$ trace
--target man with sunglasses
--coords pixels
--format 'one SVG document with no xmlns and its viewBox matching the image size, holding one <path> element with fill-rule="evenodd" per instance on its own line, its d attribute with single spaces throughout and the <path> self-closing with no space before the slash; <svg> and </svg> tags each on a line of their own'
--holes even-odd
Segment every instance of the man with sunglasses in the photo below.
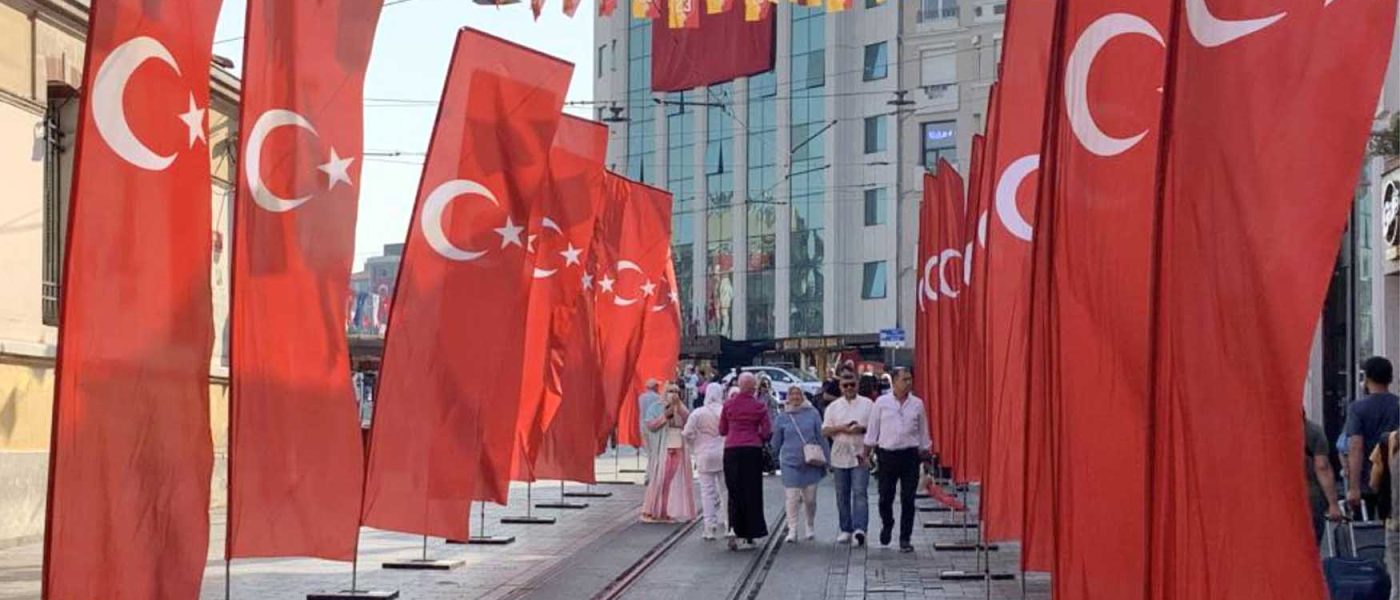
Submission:
<svg viewBox="0 0 1400 600">
<path fill-rule="evenodd" d="M 830 464 L 833 469 L 840 530 L 837 543 L 853 542 L 857 546 L 865 545 L 868 522 L 868 487 L 870 475 L 870 462 L 863 442 L 873 407 L 873 400 L 857 395 L 857 381 L 853 372 L 843 372 L 839 380 L 840 397 L 827 406 L 823 422 L 822 434 L 832 439 Z"/>
</svg>

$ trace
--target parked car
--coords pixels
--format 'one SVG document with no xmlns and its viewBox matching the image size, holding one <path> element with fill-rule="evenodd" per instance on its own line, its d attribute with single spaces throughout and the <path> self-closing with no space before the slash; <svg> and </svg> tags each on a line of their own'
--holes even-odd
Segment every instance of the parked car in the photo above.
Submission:
<svg viewBox="0 0 1400 600">
<path fill-rule="evenodd" d="M 817 397 L 821 392 L 822 382 L 815 378 L 796 369 L 774 366 L 750 366 L 739 369 L 740 373 L 746 372 L 766 376 L 773 382 L 773 390 L 779 399 L 784 398 L 791 387 L 798 386 L 809 399 Z M 732 372 L 721 380 L 726 386 L 736 377 L 736 373 Z"/>
</svg>

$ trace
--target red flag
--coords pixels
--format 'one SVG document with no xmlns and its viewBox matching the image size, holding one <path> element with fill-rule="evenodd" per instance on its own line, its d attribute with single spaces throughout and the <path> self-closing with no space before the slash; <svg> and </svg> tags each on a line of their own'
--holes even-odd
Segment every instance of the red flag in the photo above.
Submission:
<svg viewBox="0 0 1400 600">
<path fill-rule="evenodd" d="M 582 292 L 557 365 L 563 399 L 553 421 L 545 431 L 534 466 L 533 476 L 540 478 L 562 479 L 595 484 L 594 457 L 612 430 L 613 421 L 609 418 L 600 377 L 600 366 L 594 315 L 593 282 L 590 275 L 585 275 L 586 289 Z"/>
<path fill-rule="evenodd" d="M 1237 598 L 1313 599 L 1326 597 L 1296 453 L 1302 442 L 1298 416 L 1317 319 L 1333 274 L 1336 251 L 1347 223 L 1389 55 L 1396 16 L 1395 2 L 1335 2 L 1216 0 L 1177 11 L 1172 72 L 1167 88 L 1168 136 L 1161 210 L 1152 405 L 1155 409 L 1151 584 L 1153 598 Z"/>
<path fill-rule="evenodd" d="M 942 201 L 942 184 L 933 173 L 929 172 L 923 177 L 923 197 L 919 208 L 917 254 L 919 268 L 917 294 L 914 354 L 914 392 L 929 404 L 928 409 L 930 432 L 937 452 L 937 445 L 941 442 L 936 427 L 942 416 L 935 412 L 933 377 L 936 367 L 933 348 L 935 341 L 932 336 L 937 297 L 935 271 L 938 265 L 935 241 L 934 207 Z"/>
<path fill-rule="evenodd" d="M 532 206 L 546 194 L 547 157 L 572 69 L 569 64 L 474 30 L 464 29 L 458 37 L 404 253 L 385 349 L 369 457 L 363 523 L 378 528 L 459 539 L 467 535 L 467 511 L 475 493 L 505 503 L 521 387 L 526 313 L 534 262 L 527 259 L 525 230 Z"/>
<path fill-rule="evenodd" d="M 988 208 L 992 185 L 992 165 L 996 151 L 995 144 L 999 115 L 999 85 L 993 84 L 990 91 L 987 126 L 976 194 L 969 198 L 963 225 L 964 257 L 964 284 L 967 289 L 963 304 L 964 341 L 962 345 L 965 380 L 962 395 L 967 406 L 965 420 L 965 468 L 967 481 L 983 481 L 987 462 L 988 434 L 986 363 L 987 266 L 989 251 L 987 234 L 989 213 Z"/>
<path fill-rule="evenodd" d="M 1036 267 L 1046 284 L 1034 287 L 1031 356 L 1042 363 L 1032 370 L 1032 388 L 1044 391 L 1030 401 L 1044 403 L 1052 429 L 1036 440 L 1048 444 L 1053 492 L 1050 507 L 1055 541 L 1053 592 L 1057 599 L 1098 598 L 1132 599 L 1144 597 L 1148 540 L 1146 524 L 1149 408 L 1147 403 L 1149 299 L 1154 188 L 1165 59 L 1163 40 L 1170 4 L 1164 1 L 1072 0 L 1061 4 L 1061 37 L 1050 97 L 1052 112 L 1043 155 L 1042 183 L 1034 252 L 1045 252 L 1045 264 Z M 1028 446 L 1026 456 L 1047 452 L 1046 447 Z M 1027 531 L 1027 538 L 1044 533 Z"/>
<path fill-rule="evenodd" d="M 513 479 L 532 482 L 531 467 L 538 455 L 540 439 L 554 419 L 562 398 L 558 369 L 578 299 L 582 294 L 582 279 L 585 273 L 584 260 L 590 251 L 596 218 L 601 200 L 608 129 L 601 124 L 565 115 L 561 121 L 550 152 L 550 191 L 534 208 L 526 247 L 533 257 L 533 280 L 526 333 L 525 365 L 540 365 L 526 370 L 523 380 L 519 413 L 516 424 L 517 442 Z"/>
<path fill-rule="evenodd" d="M 1014 3 L 1008 6 L 997 131 L 993 138 L 995 146 L 991 214 L 988 236 L 991 251 L 987 266 L 989 390 L 988 463 L 982 494 L 982 512 L 988 538 L 996 542 L 1020 539 L 1022 530 L 1024 481 L 1026 321 L 1029 292 L 1029 253 L 1037 183 L 1033 174 L 1038 170 L 1043 133 L 1049 54 L 1054 21 L 1054 2 L 1044 1 Z M 1036 566 L 1036 570 L 1050 568 L 1045 564 Z"/>
<path fill-rule="evenodd" d="M 209 374 L 213 339 L 210 282 L 211 247 L 210 154 L 207 141 L 211 47 L 220 1 L 153 2 L 148 0 L 108 0 L 92 5 L 74 168 L 57 363 L 43 573 L 43 597 L 55 599 L 198 597 L 208 549 L 208 505 L 213 452 L 209 426 Z"/>
<path fill-rule="evenodd" d="M 671 231 L 671 197 L 669 193 L 610 173 L 606 179 L 608 199 L 599 221 L 598 235 L 595 240 L 597 302 L 596 306 L 602 367 L 600 372 L 609 416 L 617 427 L 618 443 L 637 447 L 641 445 L 639 406 L 630 386 L 634 380 L 643 341 L 643 325 L 651 297 L 644 286 L 652 285 L 649 274 L 664 272 Z"/>
<path fill-rule="evenodd" d="M 227 557 L 309 556 L 352 561 L 356 545 L 363 472 L 363 442 L 358 411 L 350 384 L 349 351 L 344 333 L 345 307 L 339 296 L 348 288 L 353 259 L 362 129 L 363 82 L 382 1 L 343 0 L 300 5 L 273 0 L 249 1 L 245 70 L 239 131 L 244 131 L 235 219 L 230 331 L 231 383 Z M 281 49 L 293 39 L 298 47 L 295 56 Z"/>
<path fill-rule="evenodd" d="M 564 14 L 569 17 L 574 17 L 577 11 L 578 6 L 580 5 L 582 0 L 564 0 L 562 5 Z"/>
<path fill-rule="evenodd" d="M 706 0 L 706 14 L 716 14 L 730 11 L 733 8 L 734 0 Z"/>
<path fill-rule="evenodd" d="M 618 0 L 598 0 L 598 14 L 601 16 L 611 16 L 617 8 Z"/>
<path fill-rule="evenodd" d="M 652 90 L 657 91 L 679 91 L 728 81 L 744 76 L 762 73 L 773 69 L 776 25 L 771 2 L 762 0 L 763 10 L 757 18 L 746 21 L 746 15 L 733 11 L 702 15 L 695 3 L 700 0 L 656 0 L 669 2 L 669 14 L 673 15 L 671 27 L 655 27 L 652 33 Z M 684 21 L 675 21 L 675 15 L 684 15 Z"/>
<path fill-rule="evenodd" d="M 969 285 L 974 249 L 968 242 L 968 216 L 975 212 L 982 184 L 982 166 L 986 153 L 985 136 L 976 133 L 971 140 L 971 157 L 966 194 L 959 190 L 958 203 L 951 207 L 949 215 L 951 226 L 944 247 L 951 249 L 958 262 L 952 276 L 955 282 L 952 287 L 956 292 L 941 304 L 948 333 L 943 351 L 944 377 L 942 393 L 948 400 L 948 463 L 953 466 L 954 481 L 963 484 L 970 482 L 968 426 L 970 406 L 967 382 L 972 354 L 968 344 L 971 317 L 970 312 L 971 303 Z"/>
<path fill-rule="evenodd" d="M 933 342 L 930 357 L 934 370 L 928 375 L 932 382 L 928 387 L 931 397 L 924 400 L 937 419 L 931 425 L 935 427 L 934 439 L 938 449 L 940 462 L 946 466 L 953 466 L 956 457 L 955 414 L 957 406 L 953 395 L 955 302 L 962 291 L 962 247 L 958 240 L 961 236 L 964 195 L 964 180 L 946 160 L 940 160 L 937 169 L 937 181 L 942 184 L 939 200 L 931 209 L 930 227 L 933 233 L 932 245 L 936 259 L 931 265 L 926 265 L 927 284 L 925 292 L 931 295 L 934 308 L 930 317 L 930 338 Z"/>
<path fill-rule="evenodd" d="M 640 395 L 647 380 L 652 379 L 662 382 L 675 381 L 679 355 L 680 335 L 680 321 L 678 288 L 675 284 L 674 264 L 668 247 L 665 253 L 666 260 L 660 271 L 650 273 L 643 289 L 647 306 L 643 327 L 643 337 L 632 387 L 633 397 Z"/>
</svg>

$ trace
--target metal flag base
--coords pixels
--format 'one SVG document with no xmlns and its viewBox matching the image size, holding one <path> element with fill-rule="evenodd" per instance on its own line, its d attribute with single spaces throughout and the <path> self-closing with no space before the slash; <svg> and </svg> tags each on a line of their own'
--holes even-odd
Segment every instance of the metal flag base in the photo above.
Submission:
<svg viewBox="0 0 1400 600">
<path fill-rule="evenodd" d="M 600 485 L 613 486 L 628 486 L 637 485 L 637 483 L 633 481 L 615 480 L 604 480 L 596 482 Z"/>
<path fill-rule="evenodd" d="M 501 523 L 506 524 L 537 525 L 551 525 L 556 524 L 556 519 L 551 517 L 536 517 L 528 516 L 509 517 L 505 517 L 500 520 Z"/>
<path fill-rule="evenodd" d="M 980 581 L 989 579 L 993 581 L 1010 581 L 1016 579 L 1016 575 L 1009 573 L 997 573 L 975 572 L 951 570 L 949 571 L 944 571 L 940 573 L 940 580 L 947 581 Z"/>
<path fill-rule="evenodd" d="M 985 545 L 972 543 L 937 543 L 934 545 L 935 551 L 956 552 L 978 552 L 983 551 L 992 552 L 1000 550 L 996 544 Z"/>
<path fill-rule="evenodd" d="M 513 517 L 505 517 L 500 520 L 501 523 L 506 524 L 541 525 L 552 525 L 556 523 L 556 519 L 551 517 L 535 517 L 532 513 L 532 492 L 533 482 L 528 482 L 527 486 L 526 515 Z"/>
<path fill-rule="evenodd" d="M 619 473 L 626 474 L 645 474 L 647 470 L 641 469 L 632 469 L 624 468 L 619 471 Z"/>
<path fill-rule="evenodd" d="M 391 591 L 381 590 L 343 590 L 335 592 L 321 592 L 311 593 L 307 595 L 307 600 L 393 600 L 399 598 L 399 592 L 396 590 Z"/>
<path fill-rule="evenodd" d="M 955 522 L 927 522 L 923 524 L 924 528 L 931 529 L 977 529 L 980 525 L 976 522 L 961 523 Z"/>
<path fill-rule="evenodd" d="M 479 532 L 477 536 L 470 536 L 466 541 L 449 539 L 445 542 L 450 545 L 506 545 L 516 542 L 515 536 L 500 536 L 488 535 L 484 533 L 486 520 L 485 513 L 485 501 L 479 503 L 480 507 Z"/>
<path fill-rule="evenodd" d="M 612 492 L 607 492 L 587 490 L 588 491 L 576 492 L 566 492 L 563 497 L 578 498 L 609 498 L 613 495 Z"/>
<path fill-rule="evenodd" d="M 537 508 L 545 509 L 576 510 L 587 509 L 590 505 L 587 503 L 579 503 L 560 501 L 561 502 L 545 503 L 539 503 L 534 506 Z"/>
<path fill-rule="evenodd" d="M 394 570 L 429 570 L 446 571 L 454 569 L 464 564 L 464 560 L 444 560 L 422 559 L 412 559 L 414 560 L 386 562 L 382 563 L 382 568 Z"/>
<path fill-rule="evenodd" d="M 960 511 L 955 511 L 951 508 L 946 506 L 921 506 L 916 508 L 920 512 L 958 512 Z"/>
</svg>

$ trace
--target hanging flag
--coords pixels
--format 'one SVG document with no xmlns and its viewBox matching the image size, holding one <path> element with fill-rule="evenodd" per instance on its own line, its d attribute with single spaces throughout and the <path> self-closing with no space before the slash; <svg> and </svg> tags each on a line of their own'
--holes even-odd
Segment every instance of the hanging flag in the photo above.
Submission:
<svg viewBox="0 0 1400 600">
<path fill-rule="evenodd" d="M 1026 0 L 1008 5 L 1004 50 L 999 85 L 1001 90 L 992 174 L 995 179 L 990 206 L 989 246 L 987 290 L 988 305 L 989 453 L 981 499 L 987 537 L 993 541 L 1020 540 L 1023 516 L 1025 425 L 1026 320 L 1030 278 L 1029 259 L 1040 156 L 1054 9 L 1052 0 Z M 1049 569 L 1049 564 L 1036 565 L 1035 570 Z"/>
<path fill-rule="evenodd" d="M 1141 599 L 1147 570 L 1148 376 L 1153 207 L 1165 66 L 1164 36 L 1171 6 L 1168 1 L 1070 0 L 1061 4 L 1062 41 L 1049 95 L 1052 112 L 1044 149 L 1041 197 L 1035 241 L 1046 252 L 1045 285 L 1037 288 L 1031 304 L 1048 307 L 1035 313 L 1042 339 L 1030 349 L 1033 360 L 1046 362 L 1037 373 L 1045 395 L 1030 400 L 1045 403 L 1052 428 L 1042 441 L 1048 441 L 1053 487 L 1051 506 L 1055 551 L 1054 596 L 1061 600 L 1088 598 Z M 1028 457 L 1048 450 L 1034 446 L 1026 449 Z"/>
<path fill-rule="evenodd" d="M 942 201 L 942 184 L 931 171 L 926 171 L 923 180 L 922 200 L 919 207 L 917 251 L 918 277 L 914 339 L 914 393 L 928 403 L 930 434 L 937 453 L 940 440 L 936 426 L 942 416 L 935 412 L 933 384 L 936 365 L 932 349 L 934 345 L 932 323 L 937 299 L 934 274 L 937 267 L 937 253 L 934 246 L 935 230 L 934 207 Z"/>
<path fill-rule="evenodd" d="M 562 6 L 564 14 L 569 17 L 574 17 L 577 11 L 578 6 L 580 5 L 582 0 L 563 0 Z"/>
<path fill-rule="evenodd" d="M 242 149 L 235 214 L 230 328 L 231 384 L 227 558 L 306 556 L 352 561 L 356 545 L 363 471 L 363 446 L 358 407 L 353 393 L 342 305 L 334 294 L 347 288 L 353 263 L 356 208 L 363 135 L 363 83 L 382 0 L 342 0 L 296 5 L 276 0 L 249 0 L 240 122 Z M 298 50 L 294 57 L 281 49 L 294 39 Z"/>
<path fill-rule="evenodd" d="M 500 504 L 506 501 L 521 388 L 526 312 L 534 263 L 527 259 L 525 230 L 532 207 L 546 194 L 547 157 L 572 69 L 569 64 L 469 28 L 459 33 L 405 248 L 379 382 L 364 501 L 364 524 L 383 529 L 458 539 L 466 537 L 468 504 L 480 490 Z"/>
<path fill-rule="evenodd" d="M 769 1 L 761 0 L 765 8 L 760 18 L 749 19 L 735 11 L 703 15 L 695 7 L 696 0 L 657 0 L 667 2 L 672 19 L 672 27 L 655 27 L 652 33 L 652 91 L 680 91 L 724 82 L 774 69 L 776 24 Z M 683 25 L 674 19 L 681 14 L 685 20 Z"/>
<path fill-rule="evenodd" d="M 851 9 L 851 0 L 827 0 L 826 9 L 829 12 L 839 12 Z"/>
<path fill-rule="evenodd" d="M 705 0 L 706 4 L 706 14 L 712 15 L 727 12 L 729 12 L 733 7 L 734 0 Z"/>
<path fill-rule="evenodd" d="M 744 18 L 746 22 L 758 22 L 765 21 L 774 15 L 775 3 L 779 0 L 745 0 L 745 9 Z"/>
<path fill-rule="evenodd" d="M 994 143 L 998 125 L 1000 88 L 994 83 L 990 89 L 986 129 L 975 195 L 968 198 L 968 208 L 963 221 L 964 261 L 963 279 L 967 292 L 962 306 L 964 370 L 966 378 L 962 386 L 962 396 L 966 405 L 964 427 L 965 453 L 964 461 L 966 477 L 969 482 L 982 482 L 985 473 L 987 457 L 988 432 L 986 364 L 986 292 L 987 265 L 989 252 L 987 235 L 992 178 L 992 165 L 996 151 Z"/>
<path fill-rule="evenodd" d="M 675 381 L 680 349 L 680 306 L 672 256 L 668 245 L 665 254 L 665 260 L 659 271 L 650 273 L 643 287 L 647 308 L 643 324 L 643 336 L 632 386 L 633 397 L 642 394 L 647 379 L 654 379 L 660 382 Z M 668 226 L 665 237 L 669 244 L 670 231 Z"/>
<path fill-rule="evenodd" d="M 1387 65 L 1396 18 L 1395 2 L 1265 2 L 1254 0 L 1216 0 L 1207 8 L 1176 10 L 1171 71 L 1165 93 L 1170 133 L 1167 139 L 1156 280 L 1152 406 L 1155 410 L 1153 443 L 1151 597 L 1155 600 L 1178 598 L 1236 598 L 1313 599 L 1325 597 L 1303 479 L 1298 475 L 1297 450 L 1303 442 L 1298 413 L 1316 328 L 1352 206 Z"/>
<path fill-rule="evenodd" d="M 696 3 L 701 0 L 667 0 L 668 8 L 668 28 L 673 29 L 694 29 L 699 27 L 700 12 Z"/>
<path fill-rule="evenodd" d="M 208 552 L 208 509 L 213 452 L 209 426 L 209 376 L 213 335 L 211 308 L 211 183 L 206 111 L 210 104 L 210 59 L 220 1 L 108 0 L 94 3 L 90 15 L 61 302 L 42 583 L 43 598 L 83 600 L 119 595 L 132 598 L 197 598 Z"/>
<path fill-rule="evenodd" d="M 545 0 L 531 0 L 531 9 L 534 18 L 537 22 L 543 11 Z"/>
<path fill-rule="evenodd" d="M 955 412 L 957 406 L 953 393 L 953 379 L 956 356 L 954 326 L 956 322 L 954 312 L 957 299 L 962 294 L 962 246 L 960 242 L 964 207 L 964 179 L 949 162 L 940 159 L 937 168 L 937 180 L 942 184 L 938 203 L 932 207 L 933 246 L 936 258 L 931 266 L 926 264 L 925 271 L 933 308 L 930 320 L 930 338 L 933 342 L 930 358 L 934 367 L 929 388 L 931 399 L 926 399 L 936 417 L 934 438 L 941 464 L 952 467 L 956 461 Z"/>
<path fill-rule="evenodd" d="M 660 3 L 669 0 L 632 0 L 632 7 L 631 14 L 634 19 L 655 19 L 660 17 L 662 12 Z"/>
<path fill-rule="evenodd" d="M 598 234 L 595 238 L 596 313 L 602 368 L 599 376 L 602 381 L 609 416 L 617 429 L 617 439 L 620 444 L 641 447 L 638 399 L 631 388 L 634 379 L 643 341 L 644 323 L 656 286 L 650 276 L 664 271 L 670 242 L 671 224 L 671 195 L 664 191 L 610 173 L 605 180 L 608 198 L 599 220 Z"/>
<path fill-rule="evenodd" d="M 530 471 L 539 452 L 540 439 L 553 421 L 562 399 L 558 367 L 578 299 L 582 294 L 582 279 L 585 274 L 584 260 L 590 251 L 597 214 L 601 201 L 608 129 L 602 124 L 564 115 L 556 132 L 550 152 L 549 191 L 533 208 L 526 246 L 533 261 L 532 286 L 527 320 L 520 408 L 516 424 L 517 437 L 512 480 L 533 481 Z"/>
<path fill-rule="evenodd" d="M 611 16 L 615 11 L 617 6 L 618 0 L 598 0 L 598 14 L 601 16 Z M 579 0 L 574 0 L 572 1 L 576 2 Z"/>
<path fill-rule="evenodd" d="M 982 166 L 986 152 L 985 137 L 975 133 L 971 140 L 971 156 L 965 193 L 959 189 L 956 198 L 958 202 L 949 208 L 950 228 L 943 247 L 951 249 L 956 261 L 951 276 L 955 282 L 950 289 L 956 290 L 940 304 L 942 325 L 945 329 L 947 342 L 943 348 L 944 376 L 939 393 L 949 400 L 946 409 L 947 462 L 953 467 L 954 482 L 961 484 L 970 484 L 968 456 L 968 428 L 970 406 L 967 382 L 972 353 L 968 344 L 971 316 L 971 294 L 969 283 L 976 247 L 967 244 L 971 241 L 968 230 L 969 216 L 976 211 L 982 180 Z"/>
</svg>

